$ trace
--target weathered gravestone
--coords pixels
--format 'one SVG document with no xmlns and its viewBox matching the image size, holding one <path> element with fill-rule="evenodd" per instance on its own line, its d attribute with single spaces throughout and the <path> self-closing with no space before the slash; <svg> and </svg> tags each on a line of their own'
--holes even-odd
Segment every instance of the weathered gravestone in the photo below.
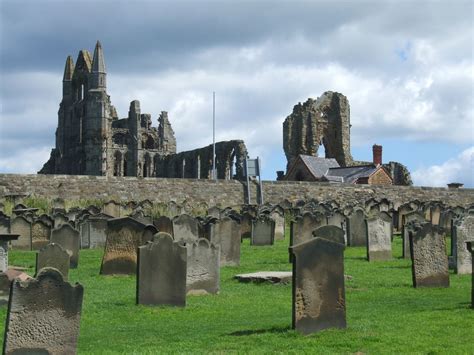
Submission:
<svg viewBox="0 0 474 355">
<path fill-rule="evenodd" d="M 63 224 L 67 224 L 69 223 L 69 219 L 64 214 L 60 213 L 56 213 L 53 215 L 54 223 L 54 227 L 56 228 L 60 228 Z"/>
<path fill-rule="evenodd" d="M 307 212 L 301 216 L 297 216 L 295 220 L 291 222 L 290 237 L 290 246 L 298 244 L 313 239 L 312 232 L 316 229 L 327 224 L 326 217 L 320 213 L 316 212 L 312 214 Z"/>
<path fill-rule="evenodd" d="M 121 216 L 121 205 L 115 201 L 113 200 L 106 202 L 103 206 L 103 211 L 104 213 L 113 217 L 117 218 Z"/>
<path fill-rule="evenodd" d="M 339 234 L 326 231 L 319 236 L 317 229 L 313 239 L 290 247 L 293 258 L 293 286 L 292 327 L 301 333 L 308 334 L 328 328 L 346 328 L 344 274 L 344 266 L 343 253 L 345 246 L 340 242 L 344 232 L 340 230 Z M 328 234 L 336 237 L 332 240 L 323 238 Z M 338 228 L 334 226 L 329 228 Z"/>
<path fill-rule="evenodd" d="M 351 246 L 366 246 L 367 240 L 367 227 L 365 221 L 365 214 L 363 209 L 357 208 L 351 214 L 348 219 L 348 244 Z"/>
<path fill-rule="evenodd" d="M 173 236 L 176 241 L 182 241 L 186 243 L 192 243 L 199 239 L 199 227 L 197 219 L 187 214 L 181 214 L 173 219 L 173 232 L 174 232 Z"/>
<path fill-rule="evenodd" d="M 167 233 L 172 236 L 174 235 L 173 230 L 173 222 L 169 217 L 165 216 L 161 216 L 153 220 L 153 223 L 160 233 L 161 232 Z"/>
<path fill-rule="evenodd" d="M 41 269 L 47 267 L 51 267 L 57 269 L 63 275 L 63 279 L 67 282 L 70 265 L 70 257 L 68 253 L 61 245 L 54 243 L 50 243 L 37 252 L 36 257 L 36 275 L 38 275 Z"/>
<path fill-rule="evenodd" d="M 412 274 L 414 287 L 449 287 L 449 280 L 448 261 L 446 253 L 446 245 L 442 230 L 430 223 L 416 224 L 416 222 L 412 222 L 415 226 L 409 228 L 410 242 L 410 247 L 412 258 Z"/>
<path fill-rule="evenodd" d="M 8 269 L 8 247 L 9 249 L 8 243 L 19 238 L 19 234 L 10 234 L 4 233 L 6 234 L 0 234 L 0 272 L 6 272 Z"/>
<path fill-rule="evenodd" d="M 283 209 L 277 207 L 273 209 L 273 210 L 270 214 L 270 218 L 275 221 L 275 239 L 278 240 L 283 240 L 285 236 L 285 218 Z"/>
<path fill-rule="evenodd" d="M 137 286 L 136 303 L 148 305 L 160 305 L 185 306 L 186 300 L 187 248 L 180 242 L 175 242 L 169 234 L 165 233 L 158 233 L 154 238 L 153 242 L 149 242 L 145 245 L 138 248 Z"/>
<path fill-rule="evenodd" d="M 21 271 L 10 268 L 4 272 L 0 272 L 0 305 L 2 306 L 8 304 L 10 296 L 10 289 L 14 279 L 19 279 L 23 281 L 30 279 L 31 277 L 25 273 Z"/>
<path fill-rule="evenodd" d="M 414 226 L 415 224 L 409 222 L 415 222 L 422 223 L 424 220 L 424 216 L 420 212 L 416 211 L 412 211 L 404 215 L 404 224 L 401 231 L 402 239 L 402 252 L 403 258 L 407 259 L 411 258 L 409 233 L 410 226 Z"/>
<path fill-rule="evenodd" d="M 219 256 L 219 247 L 212 244 L 207 240 L 202 238 L 191 244 L 187 245 L 187 268 L 186 289 L 188 294 L 203 294 L 201 293 L 215 294 L 219 292 L 220 279 Z"/>
<path fill-rule="evenodd" d="M 104 255 L 102 262 L 100 274 L 106 275 L 121 274 L 135 274 L 137 265 L 137 248 L 149 241 L 144 239 L 143 235 L 146 225 L 143 224 L 129 217 L 110 219 L 107 226 L 107 235 Z"/>
<path fill-rule="evenodd" d="M 347 244 L 347 232 L 346 234 L 347 228 L 347 221 L 345 216 L 340 212 L 334 211 L 327 218 L 327 223 L 328 225 L 332 225 L 340 228 L 343 229 L 344 233 L 344 243 Z"/>
<path fill-rule="evenodd" d="M 470 253 L 466 248 L 466 242 L 474 241 L 474 215 L 467 215 L 462 219 L 457 222 L 454 226 L 453 230 L 454 232 L 452 236 L 453 249 L 454 269 L 457 274 L 470 274 L 472 271 L 472 259 Z"/>
<path fill-rule="evenodd" d="M 50 242 L 51 232 L 51 227 L 46 224 L 42 221 L 40 220 L 36 220 L 32 225 L 31 236 L 32 234 L 32 249 L 35 250 L 39 250 Z"/>
<path fill-rule="evenodd" d="M 82 227 L 82 231 L 81 248 L 85 249 L 86 248 L 101 248 L 105 246 L 107 235 L 107 221 L 112 217 L 100 216 L 89 216 L 83 223 Z"/>
<path fill-rule="evenodd" d="M 342 244 L 344 244 L 345 240 L 344 239 L 344 231 L 342 228 L 332 225 L 328 225 L 326 226 L 322 226 L 316 229 L 312 232 L 312 236 L 315 238 L 319 237 L 322 238 Z"/>
<path fill-rule="evenodd" d="M 474 310 L 474 242 L 467 242 L 466 245 L 467 249 L 471 254 L 472 274 L 471 281 L 472 279 L 471 292 L 471 308 L 473 308 Z"/>
<path fill-rule="evenodd" d="M 225 217 L 209 225 L 210 230 L 209 233 L 211 243 L 220 246 L 220 266 L 225 266 L 227 265 L 236 266 L 240 265 L 240 250 L 241 242 L 240 227 L 238 223 L 229 217 Z"/>
<path fill-rule="evenodd" d="M 265 215 L 261 215 L 254 219 L 252 223 L 251 240 L 251 245 L 261 246 L 270 245 L 274 245 L 275 225 L 275 221 Z"/>
<path fill-rule="evenodd" d="M 18 216 L 11 220 L 10 229 L 12 234 L 17 234 L 21 236 L 15 241 L 12 241 L 12 248 L 20 250 L 31 250 L 31 223 L 27 219 L 22 216 Z"/>
<path fill-rule="evenodd" d="M 244 239 L 251 238 L 251 236 L 252 222 L 253 218 L 251 214 L 247 212 L 244 212 L 241 216 L 240 227 L 241 225 L 241 239 Z"/>
<path fill-rule="evenodd" d="M 80 325 L 80 320 L 83 296 L 83 288 L 79 283 L 74 286 L 64 281 L 61 272 L 52 268 L 45 268 L 40 271 L 36 278 L 24 281 L 17 280 L 13 282 L 10 296 L 4 341 L 4 354 L 76 354 Z"/>
<path fill-rule="evenodd" d="M 211 206 L 207 211 L 207 215 L 216 218 L 220 218 L 221 214 L 221 210 L 220 208 L 216 206 Z"/>
<path fill-rule="evenodd" d="M 386 221 L 379 216 L 375 216 L 370 218 L 366 220 L 367 232 L 367 257 L 369 261 L 384 260 L 390 260 L 392 257 L 391 234 L 391 223 Z"/>
<path fill-rule="evenodd" d="M 58 229 L 53 229 L 51 236 L 51 242 L 56 243 L 62 246 L 70 256 L 70 268 L 77 268 L 79 260 L 80 238 L 79 231 L 76 230 L 68 224 L 64 224 Z"/>
</svg>

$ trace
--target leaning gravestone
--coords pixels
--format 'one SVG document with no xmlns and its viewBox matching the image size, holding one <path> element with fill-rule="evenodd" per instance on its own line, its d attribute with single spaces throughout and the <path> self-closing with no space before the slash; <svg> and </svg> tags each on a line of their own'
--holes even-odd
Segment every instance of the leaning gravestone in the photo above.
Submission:
<svg viewBox="0 0 474 355">
<path fill-rule="evenodd" d="M 68 253 L 61 245 L 54 243 L 50 243 L 37 252 L 36 257 L 36 275 L 38 275 L 41 269 L 47 267 L 51 267 L 57 269 L 63 275 L 63 279 L 67 282 L 70 264 L 70 257 Z"/>
<path fill-rule="evenodd" d="M 274 241 L 275 229 L 275 222 L 271 218 L 261 215 L 255 219 L 252 223 L 251 240 L 251 245 L 263 246 L 268 245 L 273 245 Z"/>
<path fill-rule="evenodd" d="M 199 239 L 199 228 L 197 219 L 187 214 L 181 214 L 173 219 L 173 232 L 174 232 L 173 236 L 176 241 L 182 241 L 186 243 L 192 243 Z"/>
<path fill-rule="evenodd" d="M 136 303 L 148 305 L 165 305 L 180 306 L 184 307 L 186 302 L 187 248 L 180 242 L 174 242 L 171 236 L 166 233 L 158 233 L 152 242 L 138 248 L 137 286 Z"/>
<path fill-rule="evenodd" d="M 153 220 L 153 223 L 160 233 L 161 232 L 167 233 L 172 236 L 174 235 L 173 230 L 173 222 L 169 217 L 165 216 L 161 216 Z"/>
<path fill-rule="evenodd" d="M 35 250 L 39 250 L 50 242 L 51 231 L 51 227 L 46 224 L 42 221 L 40 220 L 36 220 L 32 225 L 32 229 L 31 233 L 32 237 L 32 249 Z"/>
<path fill-rule="evenodd" d="M 83 288 L 80 284 L 72 285 L 64 281 L 62 275 L 58 270 L 51 268 L 45 268 L 40 271 L 36 278 L 25 281 L 15 280 L 12 285 L 10 296 L 4 341 L 4 354 L 76 354 L 77 350 L 83 294 Z"/>
<path fill-rule="evenodd" d="M 418 224 L 412 222 L 415 226 L 409 228 L 410 232 L 410 248 L 412 256 L 412 274 L 414 287 L 449 287 L 449 280 L 448 261 L 446 253 L 446 245 L 444 236 L 441 229 L 428 223 Z"/>
<path fill-rule="evenodd" d="M 367 240 L 367 227 L 365 221 L 365 214 L 363 210 L 357 207 L 348 218 L 348 244 L 351 246 L 366 246 Z"/>
<path fill-rule="evenodd" d="M 204 293 L 211 294 L 215 294 L 219 292 L 220 279 L 219 256 L 219 247 L 212 244 L 206 239 L 200 239 L 197 241 L 187 246 L 187 270 L 186 289 L 188 294 L 200 294 Z"/>
<path fill-rule="evenodd" d="M 80 238 L 79 231 L 76 230 L 68 224 L 64 224 L 58 229 L 54 229 L 51 234 L 51 242 L 56 243 L 62 246 L 66 250 L 70 257 L 70 268 L 77 268 L 79 260 Z"/>
<path fill-rule="evenodd" d="M 27 219 L 22 216 L 18 216 L 11 220 L 10 229 L 12 234 L 17 234 L 21 236 L 16 241 L 12 241 L 12 249 L 23 250 L 31 250 L 31 223 Z"/>
<path fill-rule="evenodd" d="M 454 225 L 452 238 L 453 248 L 454 269 L 457 274 L 470 274 L 472 271 L 472 259 L 470 253 L 466 248 L 466 242 L 474 241 L 474 215 L 467 215 L 461 220 L 460 220 Z"/>
<path fill-rule="evenodd" d="M 137 263 L 137 248 L 145 243 L 143 239 L 143 233 L 145 229 L 145 225 L 129 217 L 110 219 L 107 226 L 107 235 L 104 255 L 102 261 L 100 274 L 106 275 L 121 274 L 135 274 Z"/>
<path fill-rule="evenodd" d="M 241 242 L 240 227 L 238 223 L 229 217 L 225 217 L 209 225 L 210 230 L 209 233 L 211 243 L 220 246 L 220 266 L 236 266 L 240 265 L 240 250 Z"/>
<path fill-rule="evenodd" d="M 293 261 L 293 286 L 292 327 L 301 333 L 308 334 L 328 328 L 346 328 L 344 274 L 344 262 L 343 258 L 344 244 L 321 237 L 316 233 L 316 238 L 290 247 Z M 343 230 L 340 235 L 343 236 Z"/>
<path fill-rule="evenodd" d="M 391 223 L 386 221 L 378 216 L 366 219 L 367 231 L 367 257 L 369 261 L 380 260 L 390 260 L 392 257 L 391 234 Z"/>
</svg>

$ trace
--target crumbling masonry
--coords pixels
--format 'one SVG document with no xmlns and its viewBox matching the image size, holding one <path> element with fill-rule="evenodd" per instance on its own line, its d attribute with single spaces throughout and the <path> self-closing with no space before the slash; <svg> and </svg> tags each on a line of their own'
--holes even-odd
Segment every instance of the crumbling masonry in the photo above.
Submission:
<svg viewBox="0 0 474 355">
<path fill-rule="evenodd" d="M 59 174 L 117 176 L 209 178 L 212 167 L 212 146 L 176 154 L 177 147 L 174 132 L 169 121 L 167 112 L 162 111 L 158 119 L 158 127 L 152 127 L 151 114 L 141 113 L 140 102 L 136 100 L 131 102 L 127 118 L 119 118 L 107 92 L 105 60 L 101 44 L 97 42 L 93 56 L 86 50 L 80 50 L 75 66 L 71 56 L 67 57 L 63 79 L 63 95 L 58 114 L 58 126 L 56 132 L 56 146 L 52 150 L 50 158 L 39 172 L 41 174 Z M 243 140 L 216 143 L 216 164 L 217 176 L 222 179 L 243 178 L 243 162 L 247 156 L 247 151 Z"/>
</svg>

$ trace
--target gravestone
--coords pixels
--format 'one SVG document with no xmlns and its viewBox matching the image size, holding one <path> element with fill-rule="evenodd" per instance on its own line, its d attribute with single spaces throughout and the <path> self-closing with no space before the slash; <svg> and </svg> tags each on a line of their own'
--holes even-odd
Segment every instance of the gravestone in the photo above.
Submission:
<svg viewBox="0 0 474 355">
<path fill-rule="evenodd" d="M 69 220 L 64 214 L 60 213 L 56 213 L 53 215 L 54 223 L 54 228 L 59 228 L 64 224 L 68 224 L 69 222 Z"/>
<path fill-rule="evenodd" d="M 31 223 L 26 219 L 22 216 L 19 216 L 11 219 L 10 230 L 12 234 L 17 234 L 21 236 L 15 241 L 12 241 L 11 246 L 12 244 L 12 249 L 21 250 L 31 250 Z"/>
<path fill-rule="evenodd" d="M 410 233 L 410 247 L 412 258 L 412 275 L 414 287 L 449 287 L 449 280 L 448 261 L 446 253 L 446 246 L 444 237 L 441 229 L 428 223 L 418 224 L 415 222 L 410 222 L 415 226 L 409 227 Z"/>
<path fill-rule="evenodd" d="M 470 274 L 472 271 L 472 259 L 470 253 L 466 248 L 466 242 L 474 242 L 474 215 L 467 215 L 456 223 L 453 228 L 454 232 L 452 236 L 453 249 L 454 269 L 457 274 Z"/>
<path fill-rule="evenodd" d="M 398 219 L 396 227 L 396 229 L 400 231 L 403 225 L 405 224 L 404 217 L 407 213 L 409 213 L 413 211 L 417 211 L 418 210 L 413 208 L 408 204 L 407 204 L 400 206 L 398 209 Z"/>
<path fill-rule="evenodd" d="M 348 244 L 351 246 L 366 246 L 367 242 L 367 227 L 365 221 L 365 214 L 363 210 L 359 208 L 353 210 L 352 214 L 348 218 Z"/>
<path fill-rule="evenodd" d="M 467 250 L 471 253 L 471 260 L 472 268 L 471 273 L 472 271 L 471 284 L 472 282 L 471 289 L 471 306 L 474 310 L 474 242 L 467 242 L 466 245 Z"/>
<path fill-rule="evenodd" d="M 18 279 L 24 281 L 30 279 L 31 277 L 25 273 L 21 271 L 10 268 L 4 272 L 0 272 L 0 306 L 8 304 L 10 296 L 10 290 L 13 280 Z"/>
<path fill-rule="evenodd" d="M 410 222 L 417 222 L 422 223 L 424 220 L 424 216 L 420 212 L 416 211 L 412 211 L 404 215 L 404 224 L 401 231 L 402 241 L 402 254 L 403 258 L 407 259 L 411 258 L 410 246 L 409 231 L 409 226 L 414 224 L 410 224 Z"/>
<path fill-rule="evenodd" d="M 0 272 L 6 272 L 8 269 L 9 262 L 8 261 L 8 253 L 9 245 L 8 245 L 11 241 L 16 240 L 19 238 L 19 234 L 0 234 Z"/>
<path fill-rule="evenodd" d="M 335 211 L 327 218 L 327 223 L 328 225 L 332 225 L 341 228 L 344 232 L 344 236 L 345 244 L 347 244 L 347 236 L 346 232 L 347 228 L 346 218 L 342 213 Z"/>
<path fill-rule="evenodd" d="M 12 285 L 11 294 L 8 307 L 8 311 L 4 341 L 4 354 L 76 354 L 77 350 L 83 294 L 83 288 L 80 284 L 72 285 L 64 281 L 61 272 L 52 268 L 46 268 L 41 270 L 35 279 L 30 279 L 25 281 L 15 280 Z"/>
<path fill-rule="evenodd" d="M 69 270 L 70 264 L 70 257 L 68 253 L 61 245 L 54 243 L 50 243 L 37 252 L 36 257 L 36 275 L 38 275 L 42 268 L 51 267 L 58 270 L 62 275 L 64 280 L 67 281 L 68 277 Z"/>
<path fill-rule="evenodd" d="M 205 239 L 201 239 L 191 244 L 187 245 L 187 266 L 186 289 L 188 294 L 200 294 L 204 293 L 211 294 L 217 294 L 219 291 L 220 280 L 219 255 L 219 248 Z"/>
<path fill-rule="evenodd" d="M 343 258 L 344 244 L 320 237 L 316 237 L 308 241 L 290 247 L 293 261 L 292 314 L 292 327 L 301 333 L 306 334 L 314 333 L 327 328 L 346 328 L 345 290 L 344 285 L 344 262 Z"/>
<path fill-rule="evenodd" d="M 64 224 L 58 229 L 54 229 L 51 233 L 51 242 L 59 244 L 69 254 L 70 258 L 70 268 L 77 268 L 79 260 L 80 238 L 79 231 L 76 230 L 68 224 Z"/>
<path fill-rule="evenodd" d="M 320 213 L 316 212 L 312 214 L 310 213 L 305 213 L 301 216 L 299 216 L 291 223 L 290 236 L 290 246 L 298 244 L 313 239 L 312 232 L 316 229 L 327 224 L 326 217 Z"/>
<path fill-rule="evenodd" d="M 95 248 L 102 248 L 105 246 L 107 235 L 107 221 L 112 218 L 98 217 L 92 216 L 87 219 L 88 233 L 88 247 L 92 249 Z"/>
<path fill-rule="evenodd" d="M 176 215 L 177 216 L 181 214 L 181 209 L 175 201 L 169 201 L 167 204 L 167 216 L 173 219 Z"/>
<path fill-rule="evenodd" d="M 181 214 L 173 219 L 173 232 L 174 232 L 173 236 L 176 241 L 182 241 L 186 243 L 192 243 L 198 239 L 199 239 L 199 228 L 197 219 L 187 214 Z"/>
<path fill-rule="evenodd" d="M 172 236 L 174 235 L 173 230 L 173 223 L 171 219 L 169 217 L 165 216 L 161 216 L 153 220 L 153 223 L 160 233 L 161 232 L 167 233 Z"/>
<path fill-rule="evenodd" d="M 221 214 L 221 209 L 219 207 L 215 206 L 211 207 L 207 210 L 207 215 L 216 218 L 220 218 Z"/>
<path fill-rule="evenodd" d="M 240 227 L 241 225 L 241 239 L 246 239 L 251 238 L 252 223 L 253 219 L 252 215 L 250 213 L 244 212 L 241 216 Z"/>
<path fill-rule="evenodd" d="M 151 224 L 153 224 L 153 220 L 152 217 L 144 214 L 146 213 L 142 210 L 136 210 L 129 216 L 132 218 L 146 225 Z"/>
<path fill-rule="evenodd" d="M 0 234 L 6 234 L 10 233 L 10 219 L 9 217 L 5 215 L 0 213 Z"/>
<path fill-rule="evenodd" d="M 136 303 L 148 305 L 168 305 L 185 307 L 186 301 L 187 255 L 187 248 L 180 242 L 175 242 L 169 234 L 163 233 L 158 233 L 155 237 L 153 242 L 149 242 L 145 245 L 138 248 L 137 286 Z"/>
<path fill-rule="evenodd" d="M 113 200 L 106 202 L 103 206 L 103 211 L 104 213 L 113 217 L 117 218 L 121 216 L 121 206 L 120 204 Z"/>
<path fill-rule="evenodd" d="M 146 244 L 148 241 L 152 241 L 154 239 L 154 235 L 158 233 L 159 232 L 157 228 L 154 225 L 150 224 L 151 225 L 146 225 L 143 231 L 142 238 L 142 245 Z"/>
<path fill-rule="evenodd" d="M 328 225 L 326 226 L 322 226 L 316 229 L 312 232 L 313 237 L 316 238 L 323 238 L 334 242 L 339 243 L 344 245 L 345 242 L 344 237 L 344 231 L 342 228 L 332 225 Z"/>
<path fill-rule="evenodd" d="M 31 230 L 32 238 L 32 249 L 34 250 L 38 250 L 40 249 L 49 243 L 51 235 L 51 227 L 46 224 L 42 221 L 40 220 L 36 220 L 32 225 L 32 232 Z"/>
<path fill-rule="evenodd" d="M 239 223 L 229 217 L 225 217 L 208 226 L 210 229 L 209 234 L 211 243 L 220 246 L 220 266 L 236 266 L 240 265 L 240 256 L 241 236 Z"/>
<path fill-rule="evenodd" d="M 273 245 L 274 243 L 275 225 L 275 221 L 268 217 L 262 215 L 255 219 L 252 223 L 251 240 L 251 245 L 262 246 L 269 245 Z"/>
<path fill-rule="evenodd" d="M 272 212 L 270 214 L 270 218 L 275 221 L 275 239 L 278 240 L 283 240 L 285 236 L 285 218 L 283 209 L 279 208 L 274 208 Z"/>
<path fill-rule="evenodd" d="M 369 261 L 386 260 L 390 260 L 392 257 L 391 234 L 391 223 L 386 221 L 379 216 L 375 216 L 370 218 L 366 220 L 367 232 L 367 257 Z"/>
<path fill-rule="evenodd" d="M 129 217 L 109 219 L 107 225 L 107 234 L 104 255 L 102 261 L 100 274 L 104 275 L 123 274 L 135 274 L 137 265 L 137 248 L 144 244 L 143 237 L 143 233 L 145 229 L 145 225 Z"/>
</svg>

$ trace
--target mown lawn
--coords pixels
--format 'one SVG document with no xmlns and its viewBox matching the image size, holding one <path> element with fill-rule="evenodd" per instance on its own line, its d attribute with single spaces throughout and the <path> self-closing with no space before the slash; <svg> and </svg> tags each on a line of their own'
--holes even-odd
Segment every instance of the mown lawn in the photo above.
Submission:
<svg viewBox="0 0 474 355">
<path fill-rule="evenodd" d="M 450 275 L 451 286 L 447 289 L 416 289 L 412 287 L 410 261 L 401 259 L 401 239 L 394 238 L 394 260 L 388 262 L 368 263 L 365 259 L 365 248 L 345 248 L 345 274 L 353 277 L 346 282 L 347 330 L 329 330 L 308 336 L 303 336 L 291 330 L 291 285 L 241 284 L 232 279 L 233 275 L 244 272 L 290 270 L 287 251 L 287 240 L 270 247 L 251 247 L 246 240 L 242 246 L 241 266 L 221 268 L 221 293 L 213 296 L 188 296 L 185 309 L 142 306 L 135 305 L 135 277 L 107 277 L 98 275 L 103 251 L 95 250 L 83 250 L 80 255 L 79 268 L 70 272 L 70 281 L 81 283 L 85 289 L 79 345 L 79 353 L 228 353 L 303 353 L 457 353 L 474 354 L 474 310 L 470 308 L 471 276 Z M 34 273 L 34 252 L 10 252 L 10 264 L 28 267 L 30 275 Z M 0 325 L 4 327 L 6 311 L 6 305 L 0 311 Z"/>
</svg>

